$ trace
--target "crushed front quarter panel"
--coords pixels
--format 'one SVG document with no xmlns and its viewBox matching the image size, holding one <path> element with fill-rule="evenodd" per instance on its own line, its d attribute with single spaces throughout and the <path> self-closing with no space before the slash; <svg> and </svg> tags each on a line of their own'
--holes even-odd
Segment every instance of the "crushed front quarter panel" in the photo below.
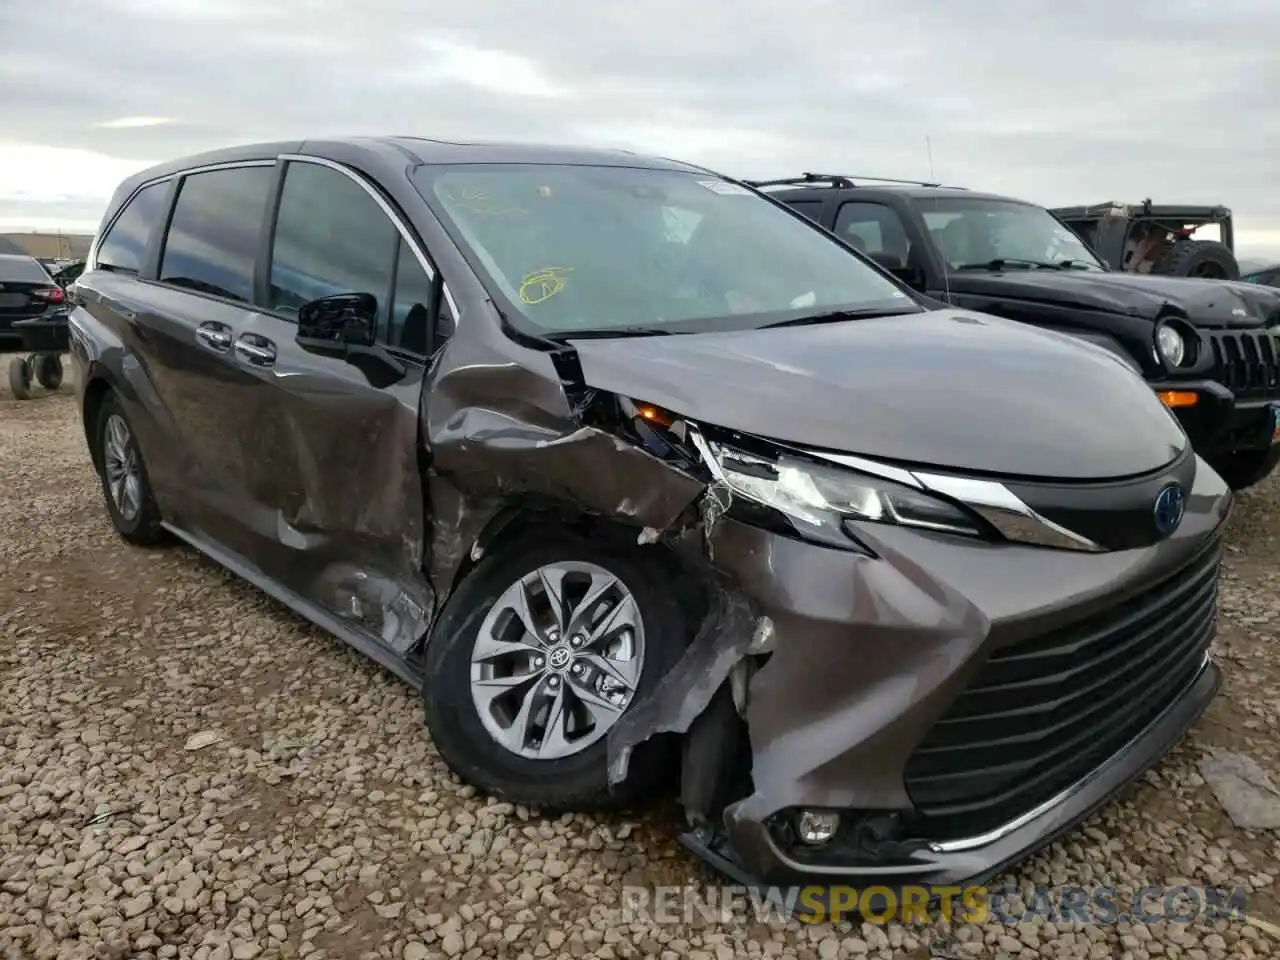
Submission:
<svg viewBox="0 0 1280 960">
<path fill-rule="evenodd" d="M 488 321 L 463 324 L 430 373 L 422 414 L 427 463 L 426 487 L 433 527 L 425 564 L 437 595 L 447 596 L 461 567 L 490 523 L 511 505 L 559 504 L 635 526 L 638 541 L 645 531 L 666 531 L 705 489 L 705 483 L 635 445 L 594 426 L 586 426 L 569 400 L 563 378 L 551 354 L 521 348 Z"/>
</svg>

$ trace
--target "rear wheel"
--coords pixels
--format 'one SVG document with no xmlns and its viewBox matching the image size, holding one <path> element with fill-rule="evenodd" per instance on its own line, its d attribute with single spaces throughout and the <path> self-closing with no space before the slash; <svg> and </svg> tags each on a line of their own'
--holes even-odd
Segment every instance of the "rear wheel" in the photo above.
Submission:
<svg viewBox="0 0 1280 960">
<path fill-rule="evenodd" d="M 441 756 L 462 779 L 493 795 L 546 808 L 587 810 L 623 805 L 657 791 L 674 765 L 669 743 L 656 739 L 639 746 L 631 760 L 627 781 L 610 791 L 607 772 L 607 734 L 636 702 L 653 690 L 682 653 L 687 641 L 685 616 L 664 575 L 664 566 L 647 557 L 643 548 L 611 546 L 569 536 L 526 540 L 484 560 L 456 590 L 426 650 L 423 696 L 427 724 Z"/>
<path fill-rule="evenodd" d="M 1280 445 L 1276 445 L 1267 450 L 1243 450 L 1221 455 L 1210 463 L 1232 490 L 1240 490 L 1253 486 L 1267 478 L 1273 471 L 1280 459 Z"/>
<path fill-rule="evenodd" d="M 26 358 L 20 357 L 13 357 L 10 361 L 8 367 L 8 378 L 9 388 L 15 400 L 28 400 L 31 395 L 31 370 Z"/>
<path fill-rule="evenodd" d="M 113 524 L 123 539 L 133 544 L 148 546 L 165 542 L 166 536 L 161 524 L 161 516 L 150 486 L 145 464 L 133 430 L 115 394 L 108 394 L 99 405 L 94 432 L 94 461 L 99 471 L 106 507 Z"/>
</svg>

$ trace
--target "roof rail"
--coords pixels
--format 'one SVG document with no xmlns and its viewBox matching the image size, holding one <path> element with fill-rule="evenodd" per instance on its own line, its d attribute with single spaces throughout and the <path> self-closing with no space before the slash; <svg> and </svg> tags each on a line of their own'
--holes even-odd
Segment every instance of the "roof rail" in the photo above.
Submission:
<svg viewBox="0 0 1280 960">
<path fill-rule="evenodd" d="M 957 189 L 962 190 L 966 188 L 930 182 L 859 175 L 824 174 L 808 172 L 796 177 L 757 181 L 753 180 L 743 181 L 758 189 L 779 186 L 823 185 L 841 189 L 858 187 L 855 180 L 936 188 Z"/>
</svg>

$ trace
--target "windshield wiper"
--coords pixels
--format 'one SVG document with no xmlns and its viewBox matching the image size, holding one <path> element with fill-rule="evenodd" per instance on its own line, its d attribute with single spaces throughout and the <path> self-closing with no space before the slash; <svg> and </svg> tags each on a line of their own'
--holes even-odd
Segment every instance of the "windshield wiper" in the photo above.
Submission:
<svg viewBox="0 0 1280 960">
<path fill-rule="evenodd" d="M 559 331 L 547 338 L 552 340 L 597 339 L 639 337 L 665 335 L 671 335 L 677 332 L 667 328 L 659 327 L 633 326 L 606 327 Z"/>
<path fill-rule="evenodd" d="M 973 270 L 998 270 L 1008 266 L 1018 266 L 1033 269 L 1041 268 L 1058 270 L 1065 269 L 1060 263 L 1012 257 L 1002 257 L 979 263 L 968 263 L 958 265 L 955 269 L 960 271 Z"/>
<path fill-rule="evenodd" d="M 786 319 L 762 325 L 755 329 L 768 329 L 861 319 L 904 315 L 925 312 L 919 309 L 875 308 L 836 310 Z"/>
</svg>

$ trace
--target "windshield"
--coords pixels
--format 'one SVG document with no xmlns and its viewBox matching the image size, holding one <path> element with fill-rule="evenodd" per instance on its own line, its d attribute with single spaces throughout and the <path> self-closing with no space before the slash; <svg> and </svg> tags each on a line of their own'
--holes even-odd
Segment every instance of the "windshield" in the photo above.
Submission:
<svg viewBox="0 0 1280 960">
<path fill-rule="evenodd" d="M 919 201 L 925 224 L 949 265 L 953 269 L 983 265 L 996 260 L 1016 261 L 1103 270 L 1103 266 L 1076 235 L 1042 208 L 1020 202 L 978 198 L 937 197 Z"/>
<path fill-rule="evenodd" d="M 918 312 L 922 310 L 904 291 L 815 227 L 744 188 L 707 174 L 680 171 L 580 165 L 489 164 L 418 167 L 414 172 L 416 186 L 474 262 L 520 316 L 544 335 L 571 335 L 585 331 L 680 332 L 757 327 L 786 320 L 841 312 Z"/>
</svg>

